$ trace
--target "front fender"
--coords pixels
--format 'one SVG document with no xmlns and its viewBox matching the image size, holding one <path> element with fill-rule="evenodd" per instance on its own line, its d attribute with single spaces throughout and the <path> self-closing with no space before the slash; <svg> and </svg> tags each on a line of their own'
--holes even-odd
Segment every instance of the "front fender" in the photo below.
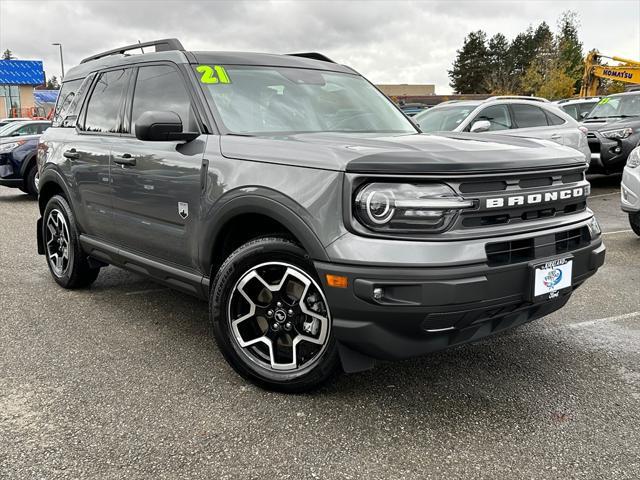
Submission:
<svg viewBox="0 0 640 480">
<path fill-rule="evenodd" d="M 215 244 L 220 233 L 228 222 L 239 215 L 251 213 L 264 215 L 278 222 L 288 229 L 298 240 L 313 259 L 318 260 L 328 261 L 328 257 L 321 241 L 309 225 L 310 221 L 303 218 L 309 215 L 302 207 L 280 193 L 272 190 L 252 187 L 240 189 L 234 192 L 228 192 L 233 197 L 226 201 L 220 202 L 210 210 L 203 220 L 204 227 L 200 244 L 206 247 L 200 252 L 201 262 L 205 271 L 209 271 L 212 264 L 211 251 L 207 251 L 206 246 L 211 246 Z"/>
</svg>

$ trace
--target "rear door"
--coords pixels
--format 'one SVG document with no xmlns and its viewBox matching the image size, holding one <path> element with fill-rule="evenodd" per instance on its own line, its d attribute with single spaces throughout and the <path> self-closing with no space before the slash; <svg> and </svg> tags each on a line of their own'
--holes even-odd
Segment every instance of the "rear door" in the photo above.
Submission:
<svg viewBox="0 0 640 480">
<path fill-rule="evenodd" d="M 204 176 L 203 156 L 207 137 L 203 135 L 188 143 L 173 141 L 142 141 L 135 137 L 135 123 L 144 111 L 173 111 L 181 117 L 184 131 L 199 131 L 199 123 L 196 119 L 194 99 L 182 73 L 175 64 L 162 63 L 140 66 L 131 81 L 133 94 L 129 97 L 126 108 L 125 133 L 113 150 L 111 174 L 112 184 L 112 202 L 114 214 L 114 232 L 118 244 L 127 250 L 185 267 L 196 267 L 197 249 L 196 235 L 200 210 L 201 182 Z"/>
<path fill-rule="evenodd" d="M 544 110 L 535 104 L 527 103 L 512 103 L 510 106 L 514 123 L 514 129 L 508 133 L 513 135 L 537 138 L 551 140 L 563 144 L 562 134 L 557 127 L 549 124 L 548 118 Z"/>
<path fill-rule="evenodd" d="M 111 150 L 121 136 L 123 106 L 129 82 L 130 69 L 119 68 L 99 73 L 95 81 L 76 126 L 77 134 L 65 147 L 63 155 L 67 159 L 79 199 L 82 205 L 83 231 L 89 235 L 111 241 L 113 231 L 113 217 L 111 209 L 110 162 Z"/>
</svg>

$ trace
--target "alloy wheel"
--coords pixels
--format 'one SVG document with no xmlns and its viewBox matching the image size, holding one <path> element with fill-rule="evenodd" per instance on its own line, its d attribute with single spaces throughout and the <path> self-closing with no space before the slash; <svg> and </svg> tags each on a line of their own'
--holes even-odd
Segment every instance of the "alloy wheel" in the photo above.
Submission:
<svg viewBox="0 0 640 480">
<path fill-rule="evenodd" d="M 331 325 L 331 319 L 326 300 L 321 289 L 314 279 L 301 269 L 293 265 L 279 262 L 270 262 L 253 267 L 242 275 L 233 288 L 229 301 L 227 314 L 233 340 L 248 360 L 273 373 L 291 374 L 309 370 L 318 362 L 325 350 L 328 342 Z"/>
<path fill-rule="evenodd" d="M 45 231 L 47 255 L 49 263 L 55 275 L 59 277 L 63 276 L 69 267 L 71 252 L 69 230 L 64 215 L 57 209 L 52 209 L 47 218 Z"/>
</svg>

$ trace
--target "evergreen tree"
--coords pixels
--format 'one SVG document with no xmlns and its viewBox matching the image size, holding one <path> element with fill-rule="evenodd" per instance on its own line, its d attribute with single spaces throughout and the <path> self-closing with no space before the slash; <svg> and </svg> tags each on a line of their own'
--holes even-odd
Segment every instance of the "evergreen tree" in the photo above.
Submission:
<svg viewBox="0 0 640 480">
<path fill-rule="evenodd" d="M 499 33 L 492 36 L 488 43 L 489 72 L 485 82 L 485 86 L 490 93 L 498 95 L 512 94 L 516 86 L 512 72 L 513 69 L 509 42 L 503 34 Z"/>
<path fill-rule="evenodd" d="M 59 90 L 60 88 L 59 82 L 56 76 L 55 75 L 46 81 L 46 89 L 51 90 Z"/>
<path fill-rule="evenodd" d="M 451 80 L 450 85 L 457 93 L 490 93 L 485 84 L 490 70 L 489 61 L 489 52 L 487 46 L 487 37 L 485 31 L 479 30 L 468 34 L 461 49 L 457 51 L 457 57 L 448 73 Z"/>
<path fill-rule="evenodd" d="M 2 56 L 2 60 L 12 60 L 16 58 L 11 50 L 7 49 L 3 52 Z"/>
<path fill-rule="evenodd" d="M 582 44 L 579 40 L 578 31 L 579 24 L 576 12 L 568 11 L 563 13 L 558 21 L 557 45 L 559 56 L 559 60 L 566 75 L 575 79 L 574 89 L 577 93 L 580 89 L 583 71 L 584 67 L 583 60 Z"/>
</svg>

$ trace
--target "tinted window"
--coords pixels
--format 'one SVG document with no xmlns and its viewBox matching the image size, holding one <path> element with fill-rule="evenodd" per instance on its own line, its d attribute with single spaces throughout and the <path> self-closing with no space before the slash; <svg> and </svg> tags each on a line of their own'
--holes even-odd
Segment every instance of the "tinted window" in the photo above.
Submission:
<svg viewBox="0 0 640 480">
<path fill-rule="evenodd" d="M 545 112 L 547 116 L 548 124 L 551 125 L 561 125 L 565 123 L 565 120 L 559 116 L 547 110 L 545 110 Z"/>
<path fill-rule="evenodd" d="M 38 124 L 29 124 L 21 127 L 15 131 L 13 135 L 15 136 L 19 136 L 32 135 L 39 133 L 38 130 Z"/>
<path fill-rule="evenodd" d="M 165 65 L 141 67 L 138 73 L 134 94 L 132 110 L 132 125 L 131 132 L 135 132 L 135 123 L 142 113 L 149 110 L 170 111 L 179 115 L 182 121 L 184 131 L 192 131 L 197 130 L 189 96 L 181 76 L 173 67 Z"/>
<path fill-rule="evenodd" d="M 544 111 L 540 108 L 532 105 L 520 104 L 512 104 L 511 107 L 513 110 L 515 123 L 517 124 L 518 128 L 524 128 L 546 126 L 548 125 Z"/>
<path fill-rule="evenodd" d="M 115 70 L 113 71 L 103 72 L 98 79 L 89 100 L 84 125 L 84 130 L 95 132 L 105 132 L 118 133 L 118 129 L 120 121 L 120 110 L 122 97 L 126 87 L 128 78 L 127 71 L 123 70 Z"/>
<path fill-rule="evenodd" d="M 67 115 L 69 115 L 70 107 L 77 91 L 80 87 L 82 83 L 82 79 L 75 80 L 69 81 L 63 83 L 58 95 L 53 120 L 53 126 L 59 126 Z"/>
<path fill-rule="evenodd" d="M 38 124 L 38 133 L 42 133 L 47 130 L 50 126 L 50 124 Z"/>
<path fill-rule="evenodd" d="M 510 129 L 512 125 L 507 105 L 494 105 L 483 109 L 475 119 L 475 121 L 486 120 L 490 122 L 491 126 L 489 130 L 492 131 L 496 131 Z"/>
</svg>

